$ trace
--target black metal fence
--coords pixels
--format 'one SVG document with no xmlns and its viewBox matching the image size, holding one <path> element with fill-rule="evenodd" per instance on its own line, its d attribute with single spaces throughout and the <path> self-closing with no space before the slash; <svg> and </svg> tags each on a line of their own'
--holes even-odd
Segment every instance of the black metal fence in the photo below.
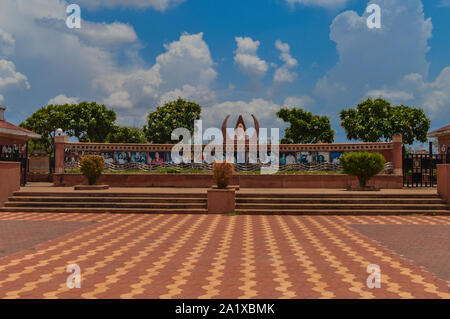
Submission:
<svg viewBox="0 0 450 319">
<path fill-rule="evenodd" d="M 450 152 L 446 154 L 403 154 L 403 181 L 404 187 L 435 187 L 437 183 L 437 165 L 440 164 L 450 163 Z"/>
</svg>

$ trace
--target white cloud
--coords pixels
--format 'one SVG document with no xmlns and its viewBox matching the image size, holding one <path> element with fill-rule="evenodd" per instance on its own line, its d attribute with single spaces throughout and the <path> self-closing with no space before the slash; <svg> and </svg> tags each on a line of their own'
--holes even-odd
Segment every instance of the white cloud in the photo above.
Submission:
<svg viewBox="0 0 450 319">
<path fill-rule="evenodd" d="M 393 90 L 383 89 L 381 90 L 372 90 L 367 93 L 367 97 L 376 98 L 380 97 L 384 98 L 388 100 L 392 103 L 403 103 L 412 99 L 413 95 L 407 92 L 403 91 Z"/>
<path fill-rule="evenodd" d="M 444 7 L 450 7 L 450 0 L 441 0 L 441 2 L 439 6 Z"/>
<path fill-rule="evenodd" d="M 63 94 L 59 94 L 61 95 L 58 95 L 48 101 L 47 105 L 52 105 L 50 104 L 57 105 L 71 104 L 75 104 L 79 103 L 79 99 L 75 97 L 68 97 Z"/>
<path fill-rule="evenodd" d="M 15 46 L 15 41 L 13 37 L 11 35 L 0 28 L 0 57 L 3 56 L 8 56 L 12 54 L 14 50 Z"/>
<path fill-rule="evenodd" d="M 258 99 L 254 99 L 249 102 L 241 101 L 228 101 L 216 104 L 211 107 L 203 108 L 202 113 L 203 127 L 221 127 L 223 121 L 227 115 L 232 115 L 229 120 L 228 127 L 234 127 L 239 115 L 243 115 L 247 127 L 253 127 L 253 121 L 250 114 L 254 114 L 258 120 L 261 127 L 269 128 L 274 127 L 282 127 L 285 123 L 276 117 L 276 113 L 282 106 L 272 102 L 259 98 Z"/>
<path fill-rule="evenodd" d="M 429 49 L 427 42 L 431 37 L 433 27 L 430 19 L 424 19 L 423 6 L 420 0 L 378 0 L 368 2 L 378 4 L 382 9 L 382 29 L 368 29 L 366 21 L 369 14 L 365 12 L 361 17 L 355 11 L 346 11 L 338 15 L 334 20 L 330 28 L 330 39 L 336 43 L 339 59 L 336 65 L 321 79 L 316 84 L 315 92 L 317 96 L 326 99 L 330 106 L 334 105 L 344 106 L 345 104 L 358 102 L 367 92 L 385 87 L 388 88 L 398 82 L 405 76 L 412 73 L 416 73 L 426 78 L 428 74 L 429 64 L 426 60 L 426 55 Z"/>
<path fill-rule="evenodd" d="M 113 24 L 100 23 L 84 22 L 82 28 L 78 30 L 79 32 L 80 38 L 89 44 L 94 45 L 108 46 L 117 45 L 129 44 L 134 42 L 138 39 L 135 31 L 133 27 L 127 24 L 117 22 L 111 23 Z"/>
<path fill-rule="evenodd" d="M 107 98 L 102 102 L 110 107 L 128 109 L 133 107 L 133 104 L 130 99 L 130 95 L 128 92 L 124 91 L 118 91 L 120 92 L 115 92 L 113 93 Z"/>
<path fill-rule="evenodd" d="M 289 5 L 293 5 L 300 4 L 306 6 L 317 6 L 326 8 L 331 9 L 339 8 L 344 6 L 350 1 L 348 0 L 286 0 Z"/>
<path fill-rule="evenodd" d="M 277 40 L 275 44 L 276 48 L 281 51 L 280 60 L 285 63 L 275 71 L 274 78 L 274 82 L 279 83 L 283 82 L 287 82 L 292 83 L 295 79 L 297 77 L 297 73 L 290 71 L 298 66 L 298 61 L 290 55 L 290 47 L 288 44 L 284 43 L 279 40 Z"/>
<path fill-rule="evenodd" d="M 301 96 L 299 97 L 287 97 L 284 102 L 283 105 L 285 107 L 291 108 L 293 107 L 305 109 L 309 109 L 315 105 L 315 100 L 308 96 Z"/>
<path fill-rule="evenodd" d="M 148 68 L 137 67 L 127 72 L 118 71 L 95 80 L 96 87 L 105 91 L 108 96 L 104 99 L 104 103 L 110 106 L 129 109 L 136 114 L 142 114 L 148 109 L 166 101 L 180 97 L 191 98 L 203 103 L 209 103 L 215 100 L 215 96 L 210 87 L 211 83 L 215 80 L 217 75 L 208 45 L 203 41 L 203 33 L 193 34 L 184 33 L 180 39 L 164 46 L 166 51 L 158 56 L 154 65 Z"/>
<path fill-rule="evenodd" d="M 152 8 L 159 11 L 164 11 L 171 7 L 173 7 L 185 1 L 186 0 L 78 0 L 77 3 L 88 7 L 109 7 L 107 8 L 116 7 L 127 7 L 144 8 L 142 9 L 148 8 Z"/>
<path fill-rule="evenodd" d="M 203 33 L 193 34 L 184 34 L 178 39 L 167 44 L 153 64 L 147 65 L 139 54 L 140 44 L 133 26 L 118 22 L 110 23 L 95 23 L 83 19 L 82 29 L 68 29 L 65 24 L 67 2 L 58 0 L 30 1 L 25 5 L 18 6 L 15 0 L 2 0 L 0 6 L 1 35 L 0 41 L 10 40 L 5 34 L 14 35 L 15 45 L 14 55 L 9 58 L 18 70 L 26 70 L 26 77 L 15 71 L 15 81 L 27 86 L 29 81 L 33 86 L 33 93 L 27 95 L 7 94 L 1 92 L 12 106 L 17 108 L 17 113 L 26 116 L 50 99 L 56 99 L 55 95 L 63 91 L 66 95 L 58 97 L 72 96 L 82 100 L 105 102 L 109 107 L 115 107 L 121 124 L 142 124 L 146 112 L 153 109 L 163 97 L 171 94 L 178 94 L 213 103 L 214 92 L 209 88 L 217 76 L 209 48 L 203 38 Z M 2 83 L 13 82 L 11 76 L 1 76 Z M 164 8 L 164 3 L 176 3 L 172 1 L 158 2 L 160 9 Z M 151 3 L 137 2 L 134 4 L 146 6 Z M 12 67 L 8 64 L 9 74 Z M 121 123 L 126 120 L 132 123 Z M 151 2 L 156 7 L 157 2 Z"/>
<path fill-rule="evenodd" d="M 19 72 L 16 72 L 15 68 L 15 64 L 13 62 L 2 59 L 0 61 L 0 88 L 4 88 L 10 86 L 23 86 L 30 89 L 30 85 L 26 76 Z"/>
<path fill-rule="evenodd" d="M 412 103 L 418 103 L 415 105 L 423 108 L 434 120 L 439 121 L 447 121 L 450 116 L 450 67 L 445 67 L 440 73 L 435 80 L 430 82 L 426 81 L 422 75 L 418 74 L 409 74 L 396 84 L 395 87 L 406 92 L 412 96 Z"/>
<path fill-rule="evenodd" d="M 268 66 L 267 62 L 259 58 L 257 54 L 257 51 L 260 45 L 260 41 L 253 41 L 253 39 L 249 37 L 236 37 L 235 39 L 237 43 L 237 48 L 235 52 L 234 62 L 238 67 L 241 72 L 254 79 L 263 77 L 268 71 Z"/>
<path fill-rule="evenodd" d="M 160 67 L 160 72 L 166 83 L 170 83 L 171 87 L 180 87 L 185 84 L 198 85 L 208 85 L 217 78 L 217 73 L 214 68 L 214 63 L 208 46 L 203 39 L 203 33 L 193 34 L 184 33 L 177 42 L 175 41 L 165 46 L 166 52 L 160 55 L 155 60 Z"/>
<path fill-rule="evenodd" d="M 0 94 L 0 102 L 1 104 L 4 100 L 4 96 Z"/>
<path fill-rule="evenodd" d="M 216 95 L 212 90 L 207 87 L 201 86 L 194 86 L 186 84 L 180 89 L 178 88 L 174 90 L 167 92 L 161 96 L 160 100 L 159 105 L 162 105 L 168 102 L 181 98 L 191 100 L 202 105 L 209 105 L 217 99 Z"/>
</svg>

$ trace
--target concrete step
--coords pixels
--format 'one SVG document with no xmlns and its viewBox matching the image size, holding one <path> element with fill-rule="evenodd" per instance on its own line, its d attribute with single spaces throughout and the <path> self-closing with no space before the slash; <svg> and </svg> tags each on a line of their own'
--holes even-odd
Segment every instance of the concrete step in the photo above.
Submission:
<svg viewBox="0 0 450 319">
<path fill-rule="evenodd" d="M 169 200 L 174 203 L 202 203 L 206 204 L 208 198 L 192 198 L 188 197 L 184 198 L 178 197 L 173 198 L 155 197 L 93 197 L 95 198 L 87 197 L 37 197 L 13 196 L 8 199 L 9 202 L 53 202 L 57 203 L 74 202 L 82 202 L 88 200 L 97 202 L 114 203 L 158 203 L 165 202 Z"/>
<path fill-rule="evenodd" d="M 33 213 L 94 213 L 127 214 L 207 214 L 207 209 L 172 209 L 145 208 L 140 209 L 134 208 L 79 208 L 81 207 L 73 208 L 68 208 L 28 207 L 4 207 L 0 208 L 0 212 L 10 212 Z"/>
<path fill-rule="evenodd" d="M 261 209 L 278 211 L 279 210 L 307 210 L 305 209 L 314 210 L 354 210 L 352 211 L 361 210 L 419 210 L 423 211 L 427 210 L 448 210 L 450 214 L 450 206 L 441 204 L 388 204 L 390 205 L 382 204 L 363 204 L 359 203 L 349 204 L 322 204 L 280 203 L 275 204 L 263 203 L 240 203 L 236 205 L 236 209 L 247 210 L 257 210 Z"/>
<path fill-rule="evenodd" d="M 371 198 L 390 199 L 394 198 L 403 199 L 433 199 L 440 198 L 438 194 L 419 194 L 415 193 L 407 194 L 404 193 L 400 194 L 383 194 L 379 192 L 374 191 L 372 192 L 347 192 L 331 194 L 323 193 L 305 194 L 283 193 L 237 193 L 236 196 L 237 199 L 250 198 L 261 198 L 262 196 L 265 198 L 281 198 L 300 199 L 307 198 L 305 199 L 322 198 L 330 199 L 351 198 Z"/>
<path fill-rule="evenodd" d="M 248 210 L 236 209 L 236 213 L 237 212 L 242 215 L 334 215 L 339 216 L 343 215 L 362 216 L 366 215 L 370 216 L 377 215 L 395 215 L 399 216 L 406 215 L 420 215 L 443 216 L 450 216 L 450 211 L 446 210 L 378 210 L 334 210 L 332 209 L 328 210 L 324 209 L 320 210 L 277 210 L 275 211 L 271 209 L 269 210 L 264 209 L 254 210 Z"/>
<path fill-rule="evenodd" d="M 305 204 L 370 204 L 442 204 L 445 202 L 440 198 L 423 199 L 405 198 L 392 198 L 388 199 L 382 198 L 331 198 L 262 198 L 261 197 L 255 198 L 242 198 L 238 197 L 236 200 L 236 204 L 263 203 L 274 203 L 272 204 L 281 203 L 292 204 L 296 203 Z"/>
<path fill-rule="evenodd" d="M 53 207 L 68 208 L 132 208 L 146 208 L 183 209 L 202 209 L 207 208 L 207 204 L 187 203 L 174 203 L 170 202 L 160 203 L 115 203 L 93 202 L 6 202 L 4 207 L 36 207 L 49 208 Z"/>
<path fill-rule="evenodd" d="M 127 193 L 123 192 L 93 191 L 84 191 L 62 192 L 36 192 L 22 191 L 18 191 L 13 193 L 13 197 L 61 197 L 65 198 L 72 197 L 81 197 L 85 198 L 94 197 L 112 197 L 145 198 L 186 198 L 208 198 L 206 193 L 182 193 L 184 192 L 176 193 L 150 193 Z"/>
</svg>

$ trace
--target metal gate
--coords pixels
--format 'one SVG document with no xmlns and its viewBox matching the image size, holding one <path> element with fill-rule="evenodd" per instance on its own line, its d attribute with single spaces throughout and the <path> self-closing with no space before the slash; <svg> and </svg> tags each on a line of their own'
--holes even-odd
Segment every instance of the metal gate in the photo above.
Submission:
<svg viewBox="0 0 450 319">
<path fill-rule="evenodd" d="M 437 165 L 440 164 L 450 163 L 450 151 L 446 154 L 404 154 L 403 157 L 403 183 L 404 187 L 434 187 L 437 183 Z"/>
</svg>

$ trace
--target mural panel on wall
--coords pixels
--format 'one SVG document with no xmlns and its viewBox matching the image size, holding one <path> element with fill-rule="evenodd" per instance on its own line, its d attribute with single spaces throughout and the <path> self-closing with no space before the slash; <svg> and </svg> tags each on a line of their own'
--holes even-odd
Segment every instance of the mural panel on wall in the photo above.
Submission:
<svg viewBox="0 0 450 319">
<path fill-rule="evenodd" d="M 297 163 L 300 164 L 307 165 L 311 165 L 313 160 L 313 153 L 311 152 L 298 152 L 297 155 Z"/>
<path fill-rule="evenodd" d="M 314 163 L 316 164 L 329 163 L 330 161 L 330 156 L 329 152 L 315 152 L 314 155 Z"/>
<path fill-rule="evenodd" d="M 127 164 L 130 163 L 131 159 L 131 153 L 129 152 L 115 152 L 115 163 L 119 165 Z"/>
<path fill-rule="evenodd" d="M 330 161 L 331 164 L 339 165 L 340 163 L 339 158 L 340 160 L 340 157 L 345 153 L 343 152 L 331 152 L 331 156 Z"/>
<path fill-rule="evenodd" d="M 280 156 L 280 162 L 279 160 L 280 165 L 291 165 L 295 164 L 296 160 L 295 159 L 295 153 L 291 152 L 286 152 L 288 153 L 281 153 Z"/>
<path fill-rule="evenodd" d="M 114 164 L 114 157 L 112 152 L 100 152 L 99 155 L 103 157 L 105 165 L 106 164 Z"/>
<path fill-rule="evenodd" d="M 147 163 L 147 154 L 144 152 L 132 152 L 131 161 L 132 163 L 136 163 L 145 164 Z"/>
</svg>

